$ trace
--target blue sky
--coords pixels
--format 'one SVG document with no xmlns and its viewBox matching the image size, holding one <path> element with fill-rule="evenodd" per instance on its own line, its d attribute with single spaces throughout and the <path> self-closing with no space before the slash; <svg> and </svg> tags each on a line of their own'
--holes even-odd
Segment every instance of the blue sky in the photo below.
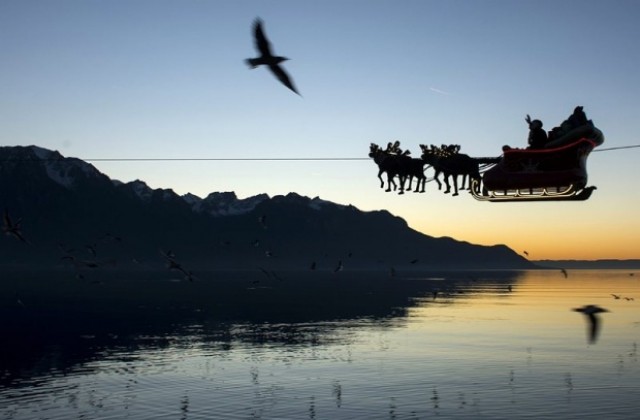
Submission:
<svg viewBox="0 0 640 420">
<path fill-rule="evenodd" d="M 502 145 L 525 146 L 528 133 L 524 115 L 541 119 L 548 130 L 562 121 L 580 104 L 607 137 L 601 148 L 640 144 L 635 132 L 640 110 L 639 1 L 321 1 L 23 1 L 0 1 L 0 142 L 4 145 L 37 145 L 79 158 L 256 158 L 311 157 L 367 158 L 369 144 L 399 140 L 417 156 L 420 144 L 458 143 L 470 156 L 499 156 Z M 636 166 L 640 148 L 593 153 L 589 159 L 590 183 L 599 187 L 590 200 L 582 203 L 499 204 L 475 202 L 470 196 L 448 197 L 428 183 L 427 193 L 401 196 L 385 193 L 379 188 L 373 161 L 93 162 L 100 171 L 124 182 L 142 178 L 152 187 L 205 196 L 213 191 L 234 191 L 242 198 L 262 193 L 273 195 L 291 192 L 353 205 L 363 210 L 387 209 L 426 234 L 485 244 L 505 243 L 520 253 L 526 249 L 532 258 L 640 258 L 638 246 L 640 193 L 630 185 L 640 173 Z M 260 16 L 276 53 L 291 58 L 284 65 L 302 94 L 301 98 L 282 86 L 266 69 L 249 70 L 242 60 L 255 55 L 251 31 L 252 20 Z"/>
</svg>

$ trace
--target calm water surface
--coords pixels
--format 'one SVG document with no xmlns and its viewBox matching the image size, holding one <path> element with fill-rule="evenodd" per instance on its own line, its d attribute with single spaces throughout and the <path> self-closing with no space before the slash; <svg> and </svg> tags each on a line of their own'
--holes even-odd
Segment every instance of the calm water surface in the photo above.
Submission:
<svg viewBox="0 0 640 420">
<path fill-rule="evenodd" d="M 511 273 L 495 272 L 422 274 L 397 272 L 394 278 L 342 272 L 338 276 L 287 273 L 266 277 L 203 276 L 197 283 L 177 282 L 163 274 L 106 274 L 82 281 L 57 273 L 12 274 L 2 280 L 3 349 L 0 354 L 0 419 L 248 419 L 280 419 L 569 418 L 636 419 L 640 410 L 640 367 L 638 360 L 640 324 L 640 272 L 570 270 L 566 279 L 559 270 Z M 611 311 L 602 315 L 602 329 L 596 344 L 588 344 L 586 317 L 570 309 L 594 303 Z"/>
</svg>

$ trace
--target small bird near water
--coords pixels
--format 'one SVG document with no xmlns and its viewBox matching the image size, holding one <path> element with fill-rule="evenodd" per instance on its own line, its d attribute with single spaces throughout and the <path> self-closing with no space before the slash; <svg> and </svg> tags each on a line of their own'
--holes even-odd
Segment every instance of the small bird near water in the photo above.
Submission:
<svg viewBox="0 0 640 420">
<path fill-rule="evenodd" d="M 588 305 L 578 308 L 574 308 L 573 311 L 579 312 L 585 315 L 587 319 L 588 323 L 588 329 L 589 343 L 594 345 L 597 340 L 600 328 L 600 320 L 597 314 L 606 312 L 610 312 L 609 311 L 596 305 Z"/>
<path fill-rule="evenodd" d="M 255 58 L 246 59 L 245 61 L 252 69 L 262 65 L 267 66 L 277 79 L 288 88 L 297 94 L 300 95 L 290 78 L 280 64 L 284 61 L 290 60 L 286 57 L 272 55 L 270 41 L 265 36 L 262 26 L 262 20 L 258 17 L 254 22 L 253 26 L 255 46 L 260 55 Z"/>
</svg>

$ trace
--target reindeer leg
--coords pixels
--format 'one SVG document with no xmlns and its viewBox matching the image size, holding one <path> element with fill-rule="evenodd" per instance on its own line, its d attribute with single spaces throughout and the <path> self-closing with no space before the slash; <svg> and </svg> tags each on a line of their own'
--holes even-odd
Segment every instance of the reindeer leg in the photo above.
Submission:
<svg viewBox="0 0 640 420">
<path fill-rule="evenodd" d="M 446 194 L 450 193 L 450 189 L 451 189 L 449 181 L 449 174 L 445 173 L 444 175 L 444 179 L 446 187 L 447 187 L 445 191 L 443 192 Z"/>
<path fill-rule="evenodd" d="M 378 177 L 378 178 L 380 181 L 380 188 L 384 188 L 384 181 L 382 177 L 382 175 L 384 172 L 383 170 L 379 170 Z"/>
<path fill-rule="evenodd" d="M 393 182 L 392 177 L 388 172 L 387 174 L 387 187 L 385 191 L 386 192 L 390 192 L 391 190 L 391 186 Z"/>
<path fill-rule="evenodd" d="M 416 176 L 416 186 L 414 190 L 414 194 L 415 193 L 425 192 L 423 190 L 424 190 L 423 177 L 421 176 Z M 422 191 L 421 190 L 422 187 Z"/>
<path fill-rule="evenodd" d="M 438 187 L 438 190 L 440 190 L 442 189 L 442 185 L 438 177 L 438 176 L 440 173 L 440 172 L 436 170 L 434 177 L 434 179 L 437 183 Z"/>
<path fill-rule="evenodd" d="M 454 191 L 453 196 L 457 196 L 459 195 L 457 181 L 457 176 L 453 176 Z"/>
</svg>

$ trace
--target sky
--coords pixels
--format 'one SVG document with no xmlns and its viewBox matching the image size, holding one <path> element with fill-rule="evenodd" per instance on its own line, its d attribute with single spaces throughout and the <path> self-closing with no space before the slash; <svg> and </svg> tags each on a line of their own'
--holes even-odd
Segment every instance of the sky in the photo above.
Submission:
<svg viewBox="0 0 640 420">
<path fill-rule="evenodd" d="M 528 132 L 525 115 L 542 120 L 547 131 L 559 124 L 580 104 L 606 137 L 601 149 L 640 144 L 636 129 L 640 115 L 640 25 L 640 1 L 542 0 L 295 1 L 113 0 L 0 1 L 0 145 L 36 145 L 89 161 L 109 177 L 125 182 L 141 179 L 153 188 L 167 188 L 204 197 L 213 192 L 234 191 L 240 199 L 267 192 L 271 196 L 292 192 L 357 207 L 362 211 L 386 210 L 406 220 L 410 227 L 433 237 L 448 237 L 483 245 L 504 244 L 532 259 L 640 259 L 639 234 L 640 189 L 632 187 L 639 174 L 640 148 L 594 151 L 588 159 L 589 185 L 598 186 L 590 200 L 582 202 L 514 203 L 477 202 L 465 192 L 456 198 L 438 191 L 435 182 L 427 183 L 427 193 L 398 195 L 380 190 L 376 164 L 367 157 L 370 143 L 384 145 L 397 139 L 417 157 L 420 144 L 461 144 L 461 152 L 476 157 L 497 157 L 503 146 L 526 147 Z M 249 69 L 243 60 L 256 55 L 250 26 L 260 16 L 275 53 L 291 58 L 283 64 L 302 96 L 283 87 L 265 68 Z M 242 159 L 225 161 L 131 161 L 137 159 L 197 158 Z M 337 158 L 346 160 L 251 160 L 277 158 Z"/>
</svg>

